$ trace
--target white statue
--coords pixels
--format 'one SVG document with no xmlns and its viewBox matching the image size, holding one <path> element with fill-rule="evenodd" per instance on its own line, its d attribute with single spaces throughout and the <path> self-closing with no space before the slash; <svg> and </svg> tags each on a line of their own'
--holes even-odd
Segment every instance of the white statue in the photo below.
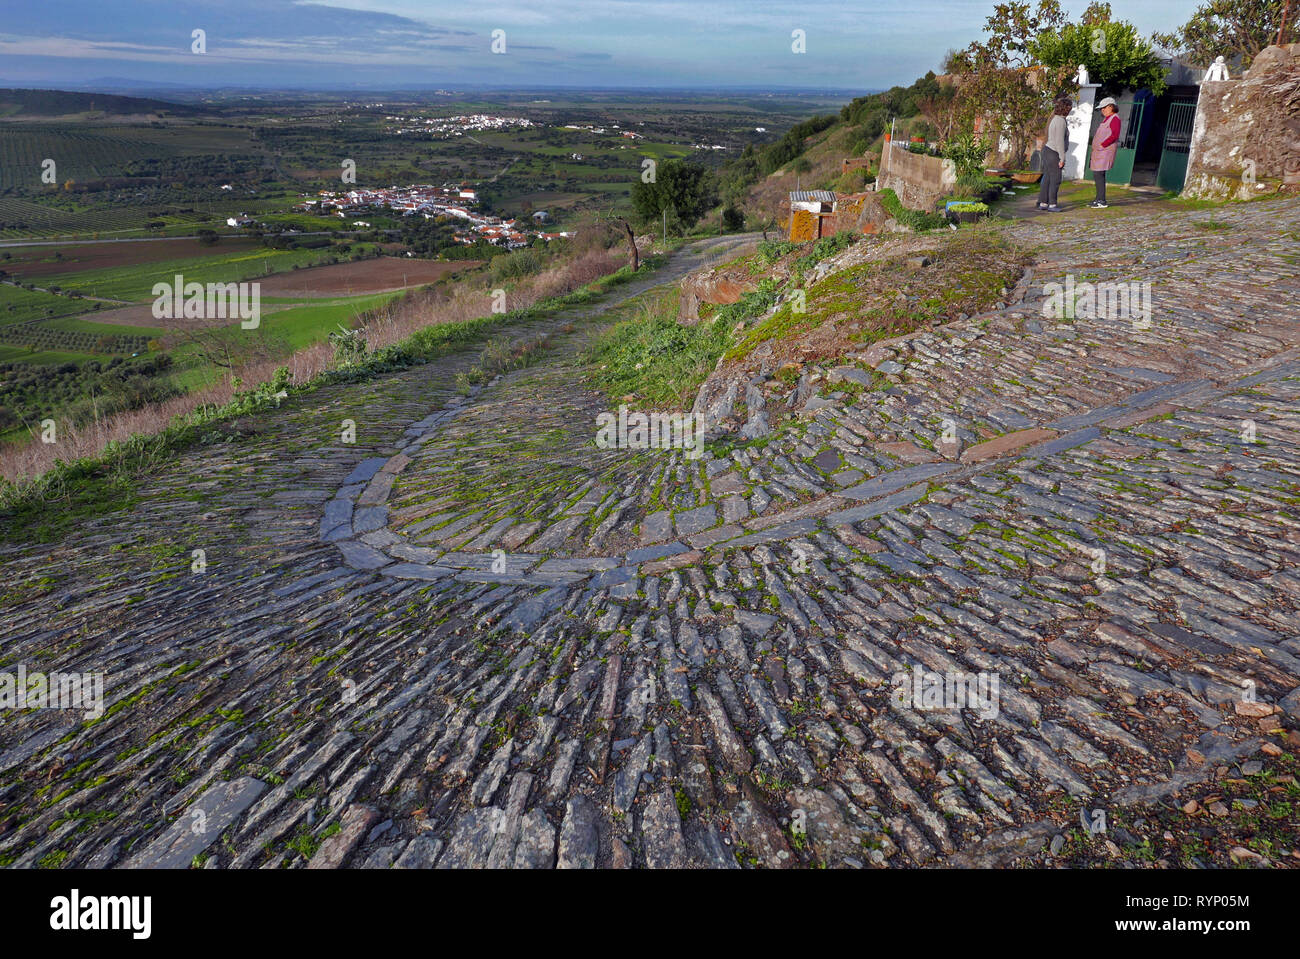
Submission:
<svg viewBox="0 0 1300 959">
<path fill-rule="evenodd" d="M 1081 64 L 1078 67 L 1078 71 L 1076 76 L 1076 80 L 1079 86 L 1084 86 L 1090 84 L 1090 79 L 1089 74 L 1085 65 Z"/>
<path fill-rule="evenodd" d="M 1224 56 L 1221 55 L 1216 57 L 1215 61 L 1206 72 L 1203 78 L 1203 82 L 1225 81 L 1230 79 Z"/>
</svg>

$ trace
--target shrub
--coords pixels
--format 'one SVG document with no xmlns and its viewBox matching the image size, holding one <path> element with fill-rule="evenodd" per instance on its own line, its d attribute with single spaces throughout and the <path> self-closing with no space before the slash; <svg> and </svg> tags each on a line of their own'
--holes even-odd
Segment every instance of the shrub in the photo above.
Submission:
<svg viewBox="0 0 1300 959">
<path fill-rule="evenodd" d="M 979 176 L 982 180 L 985 160 L 989 149 L 983 139 L 972 134 L 968 133 L 950 138 L 943 148 L 943 157 L 953 160 L 958 177 L 969 176 Z"/>
<path fill-rule="evenodd" d="M 911 210 L 904 207 L 892 188 L 880 191 L 882 204 L 890 215 L 901 224 L 919 232 L 938 228 L 945 224 L 945 218 L 928 212 Z"/>
<path fill-rule="evenodd" d="M 822 260 L 848 247 L 858 238 L 859 234 L 849 230 L 842 230 L 831 236 L 824 236 L 817 240 L 810 253 L 798 259 L 795 264 L 795 269 L 801 273 L 806 271 Z"/>
<path fill-rule="evenodd" d="M 348 329 L 340 326 L 338 330 L 330 333 L 328 338 L 334 352 L 335 365 L 343 367 L 354 365 L 360 362 L 365 358 L 367 350 L 366 342 L 363 331 L 355 329 Z"/>
<path fill-rule="evenodd" d="M 536 252 L 530 249 L 522 249 L 506 255 L 494 257 L 491 261 L 490 273 L 495 283 L 518 279 L 525 276 L 537 273 L 542 269 L 542 261 Z"/>
<path fill-rule="evenodd" d="M 990 188 L 990 183 L 982 172 L 972 171 L 959 174 L 955 187 L 955 192 L 960 195 L 981 196 Z"/>
</svg>

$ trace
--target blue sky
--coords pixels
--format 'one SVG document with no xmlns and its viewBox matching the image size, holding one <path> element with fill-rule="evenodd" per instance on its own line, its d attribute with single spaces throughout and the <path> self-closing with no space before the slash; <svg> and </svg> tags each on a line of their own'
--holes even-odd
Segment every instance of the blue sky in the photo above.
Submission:
<svg viewBox="0 0 1300 959">
<path fill-rule="evenodd" d="M 0 85 L 75 86 L 106 78 L 170 86 L 263 86 L 384 88 L 430 86 L 718 87 L 723 86 L 865 89 L 905 84 L 938 65 L 945 51 L 977 38 L 994 0 L 528 0 L 481 0 L 451 3 L 426 0 L 54 0 L 48 3 L 10 3 L 0 26 Z M 1143 34 L 1183 23 L 1196 6 L 1195 0 L 1113 0 L 1115 17 L 1132 21 Z M 207 53 L 190 52 L 194 29 L 206 30 Z M 791 33 L 806 31 L 806 55 L 791 52 Z M 491 53 L 493 30 L 505 30 L 505 54 Z M 1068 11 L 1081 14 L 1087 0 L 1065 0 Z"/>
</svg>

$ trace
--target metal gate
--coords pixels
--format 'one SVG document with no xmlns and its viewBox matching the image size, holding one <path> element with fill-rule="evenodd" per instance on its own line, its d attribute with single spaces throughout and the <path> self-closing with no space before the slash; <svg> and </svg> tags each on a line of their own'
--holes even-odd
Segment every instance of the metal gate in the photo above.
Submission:
<svg viewBox="0 0 1300 959">
<path fill-rule="evenodd" d="M 1163 147 L 1157 175 L 1157 185 L 1166 191 L 1181 192 L 1185 179 L 1189 156 L 1196 110 L 1196 100 L 1175 100 L 1170 103 Z"/>
<path fill-rule="evenodd" d="M 1109 182 L 1117 184 L 1128 184 L 1131 180 L 1146 103 L 1146 99 L 1137 99 L 1132 102 L 1130 111 L 1111 171 L 1107 178 Z"/>
</svg>

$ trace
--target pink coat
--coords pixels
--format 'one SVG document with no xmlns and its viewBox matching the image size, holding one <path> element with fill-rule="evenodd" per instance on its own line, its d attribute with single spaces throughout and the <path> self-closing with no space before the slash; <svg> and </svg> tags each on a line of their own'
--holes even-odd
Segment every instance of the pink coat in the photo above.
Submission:
<svg viewBox="0 0 1300 959">
<path fill-rule="evenodd" d="M 1118 114 L 1113 114 L 1109 117 L 1104 117 L 1098 127 L 1093 139 L 1091 158 L 1091 169 L 1095 171 L 1102 171 L 1109 170 L 1113 165 L 1117 152 L 1121 126 L 1121 122 Z"/>
</svg>

